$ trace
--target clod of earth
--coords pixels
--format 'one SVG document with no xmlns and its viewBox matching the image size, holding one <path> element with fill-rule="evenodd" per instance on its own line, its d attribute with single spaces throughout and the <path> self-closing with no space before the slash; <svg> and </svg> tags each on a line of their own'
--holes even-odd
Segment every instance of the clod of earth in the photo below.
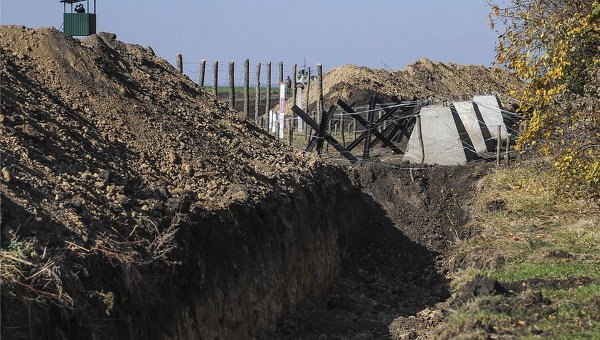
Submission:
<svg viewBox="0 0 600 340">
<path fill-rule="evenodd" d="M 361 164 L 348 168 L 325 163 L 311 155 L 295 152 L 247 122 L 147 48 L 120 43 L 113 34 L 101 33 L 82 40 L 72 39 L 52 28 L 0 27 L 2 111 L 2 180 L 0 184 L 2 205 L 2 336 L 8 338 L 38 338 L 49 337 L 115 339 L 196 339 L 301 338 L 380 338 L 404 333 L 393 322 L 399 317 L 407 317 L 450 296 L 439 257 L 446 251 L 451 240 L 471 231 L 462 230 L 471 186 L 485 171 L 485 167 L 427 167 L 411 178 L 404 170 Z M 431 311 L 422 317 L 437 321 L 442 314 Z"/>
</svg>

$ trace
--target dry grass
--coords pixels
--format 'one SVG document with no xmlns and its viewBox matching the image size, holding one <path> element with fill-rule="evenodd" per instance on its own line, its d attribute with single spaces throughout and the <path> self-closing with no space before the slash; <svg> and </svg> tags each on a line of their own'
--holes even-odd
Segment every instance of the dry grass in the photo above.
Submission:
<svg viewBox="0 0 600 340">
<path fill-rule="evenodd" d="M 470 265 L 453 274 L 452 288 L 457 291 L 477 274 L 494 278 L 502 283 L 519 282 L 533 279 L 548 282 L 570 280 L 575 283 L 573 287 L 561 289 L 549 285 L 536 291 L 527 291 L 510 296 L 482 297 L 463 306 L 451 316 L 438 333 L 440 339 L 450 338 L 477 323 L 491 326 L 496 332 L 508 334 L 508 338 L 537 339 L 579 339 L 600 338 L 600 241 L 600 210 L 597 201 L 590 199 L 575 199 L 559 195 L 560 189 L 556 173 L 547 162 L 539 161 L 524 164 L 514 168 L 499 168 L 484 178 L 478 183 L 471 223 L 481 231 L 480 236 L 456 242 L 456 250 L 467 258 Z M 551 300 L 548 305 L 527 305 L 527 294 L 539 293 Z M 467 333 L 477 338 L 480 328 L 476 327 Z M 589 283 L 580 285 L 577 278 L 587 278 Z M 505 263 L 494 267 L 486 263 Z"/>
</svg>

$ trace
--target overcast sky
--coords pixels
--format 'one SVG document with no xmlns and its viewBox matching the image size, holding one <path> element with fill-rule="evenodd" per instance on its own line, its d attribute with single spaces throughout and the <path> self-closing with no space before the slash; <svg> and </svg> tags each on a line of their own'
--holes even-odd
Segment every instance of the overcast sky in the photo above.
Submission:
<svg viewBox="0 0 600 340">
<path fill-rule="evenodd" d="M 422 57 L 438 61 L 490 65 L 493 60 L 497 34 L 489 30 L 486 17 L 489 11 L 484 0 L 309 0 L 301 1 L 279 0 L 181 0 L 177 1 L 97 0 L 98 31 L 115 32 L 119 40 L 152 47 L 156 54 L 174 63 L 176 53 L 183 53 L 187 74 L 197 72 L 197 61 L 205 58 L 210 66 L 215 59 L 224 64 L 229 61 L 239 62 L 249 58 L 253 66 L 256 62 L 283 61 L 287 66 L 295 63 L 302 65 L 305 59 L 309 67 L 322 62 L 325 70 L 345 64 L 354 64 L 377 68 L 400 69 Z M 17 24 L 35 28 L 45 26 L 61 27 L 63 6 L 56 0 L 1 0 L 0 24 Z"/>
</svg>

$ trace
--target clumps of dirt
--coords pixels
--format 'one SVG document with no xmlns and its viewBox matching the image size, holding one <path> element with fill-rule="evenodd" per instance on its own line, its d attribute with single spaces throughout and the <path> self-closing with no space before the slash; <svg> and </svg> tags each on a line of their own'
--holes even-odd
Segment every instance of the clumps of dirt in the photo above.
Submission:
<svg viewBox="0 0 600 340">
<path fill-rule="evenodd" d="M 349 103 L 354 102 L 358 105 L 367 104 L 370 97 L 374 92 L 385 99 L 395 96 L 401 99 L 427 98 L 469 99 L 476 94 L 497 94 L 505 105 L 512 102 L 508 95 L 510 90 L 520 88 L 524 86 L 522 82 L 503 69 L 486 67 L 482 65 L 463 65 L 452 63 L 444 63 L 422 58 L 401 70 L 389 71 L 353 65 L 347 65 L 336 68 L 328 72 L 323 76 L 324 106 L 334 105 L 339 98 Z M 310 90 L 309 106 L 312 111 L 316 107 L 317 95 L 316 82 L 312 82 Z"/>
<path fill-rule="evenodd" d="M 476 164 L 460 167 L 427 167 L 413 172 L 412 179 L 408 170 L 401 167 L 375 163 L 356 163 L 348 171 L 355 185 L 363 190 L 365 205 L 371 204 L 385 214 L 368 216 L 375 226 L 356 229 L 348 228 L 348 232 L 341 235 L 341 242 L 349 250 L 343 255 L 341 276 L 332 287 L 324 300 L 310 302 L 281 319 L 276 330 L 265 335 L 263 339 L 284 338 L 323 339 L 400 339 L 417 335 L 414 330 L 426 329 L 447 316 L 436 307 L 450 297 L 443 259 L 453 239 L 466 237 L 471 232 L 463 230 L 470 204 L 471 190 L 475 182 L 488 171 L 486 165 Z M 370 211 L 371 207 L 365 206 L 365 211 Z"/>
<path fill-rule="evenodd" d="M 312 182 L 324 165 L 313 156 L 295 153 L 243 120 L 146 47 L 119 42 L 114 34 L 102 33 L 80 40 L 71 38 L 52 28 L 31 29 L 19 26 L 1 26 L 0 33 L 2 96 L 0 121 L 2 130 L 0 142 L 2 162 L 2 259 L 4 268 L 13 268 L 10 272 L 3 271 L 3 326 L 10 316 L 4 302 L 56 305 L 76 309 L 88 303 L 87 292 L 81 288 L 100 290 L 99 282 L 109 279 L 114 268 L 123 268 L 126 285 L 142 285 L 135 268 L 158 262 L 168 264 L 178 260 L 175 242 L 177 231 L 182 223 L 189 223 L 189 212 L 198 215 L 225 209 L 233 204 L 251 204 L 276 194 L 283 195 L 308 182 Z M 93 279 L 98 274 L 104 279 Z"/>
<path fill-rule="evenodd" d="M 459 305 L 471 300 L 477 297 L 483 296 L 498 295 L 502 295 L 509 294 L 509 290 L 500 284 L 497 280 L 489 278 L 479 275 L 477 275 L 469 282 L 464 286 L 458 294 L 457 298 L 453 299 L 452 305 Z"/>
</svg>

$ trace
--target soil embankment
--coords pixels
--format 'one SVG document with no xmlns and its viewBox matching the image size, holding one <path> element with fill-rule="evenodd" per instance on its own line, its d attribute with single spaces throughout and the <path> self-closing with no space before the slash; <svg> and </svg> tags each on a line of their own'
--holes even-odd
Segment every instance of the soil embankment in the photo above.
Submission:
<svg viewBox="0 0 600 340">
<path fill-rule="evenodd" d="M 289 149 L 242 119 L 152 52 L 150 48 L 120 43 L 114 35 L 103 33 L 81 40 L 72 39 L 53 29 L 32 29 L 7 25 L 0 28 L 2 87 L 2 183 L 2 335 L 7 338 L 246 339 L 265 334 L 359 336 L 363 332 L 375 338 L 387 334 L 386 325 L 397 316 L 411 313 L 448 295 L 441 270 L 434 260 L 464 220 L 463 200 L 474 175 L 441 168 L 425 170 L 412 181 L 406 174 L 388 168 L 366 167 L 348 171 Z M 279 319 L 304 304 L 312 306 Z M 320 320 L 318 326 L 305 326 L 311 320 Z M 339 323 L 329 321 L 328 317 L 341 318 Z M 327 296 L 325 305 L 315 302 Z"/>
<path fill-rule="evenodd" d="M 381 69 L 374 69 L 353 65 L 346 65 L 330 70 L 323 77 L 324 106 L 326 110 L 330 105 L 336 105 L 337 100 L 341 99 L 349 104 L 358 105 L 368 105 L 370 98 L 374 96 L 383 101 L 389 101 L 392 96 L 405 100 L 431 98 L 436 100 L 451 99 L 471 99 L 473 95 L 482 94 L 497 94 L 505 104 L 514 102 L 508 95 L 509 90 L 521 88 L 524 84 L 505 70 L 498 68 L 492 68 L 481 65 L 464 65 L 452 63 L 444 63 L 422 58 L 401 70 L 388 71 Z M 317 82 L 313 81 L 309 90 L 309 110 L 315 110 L 318 97 Z"/>
</svg>

